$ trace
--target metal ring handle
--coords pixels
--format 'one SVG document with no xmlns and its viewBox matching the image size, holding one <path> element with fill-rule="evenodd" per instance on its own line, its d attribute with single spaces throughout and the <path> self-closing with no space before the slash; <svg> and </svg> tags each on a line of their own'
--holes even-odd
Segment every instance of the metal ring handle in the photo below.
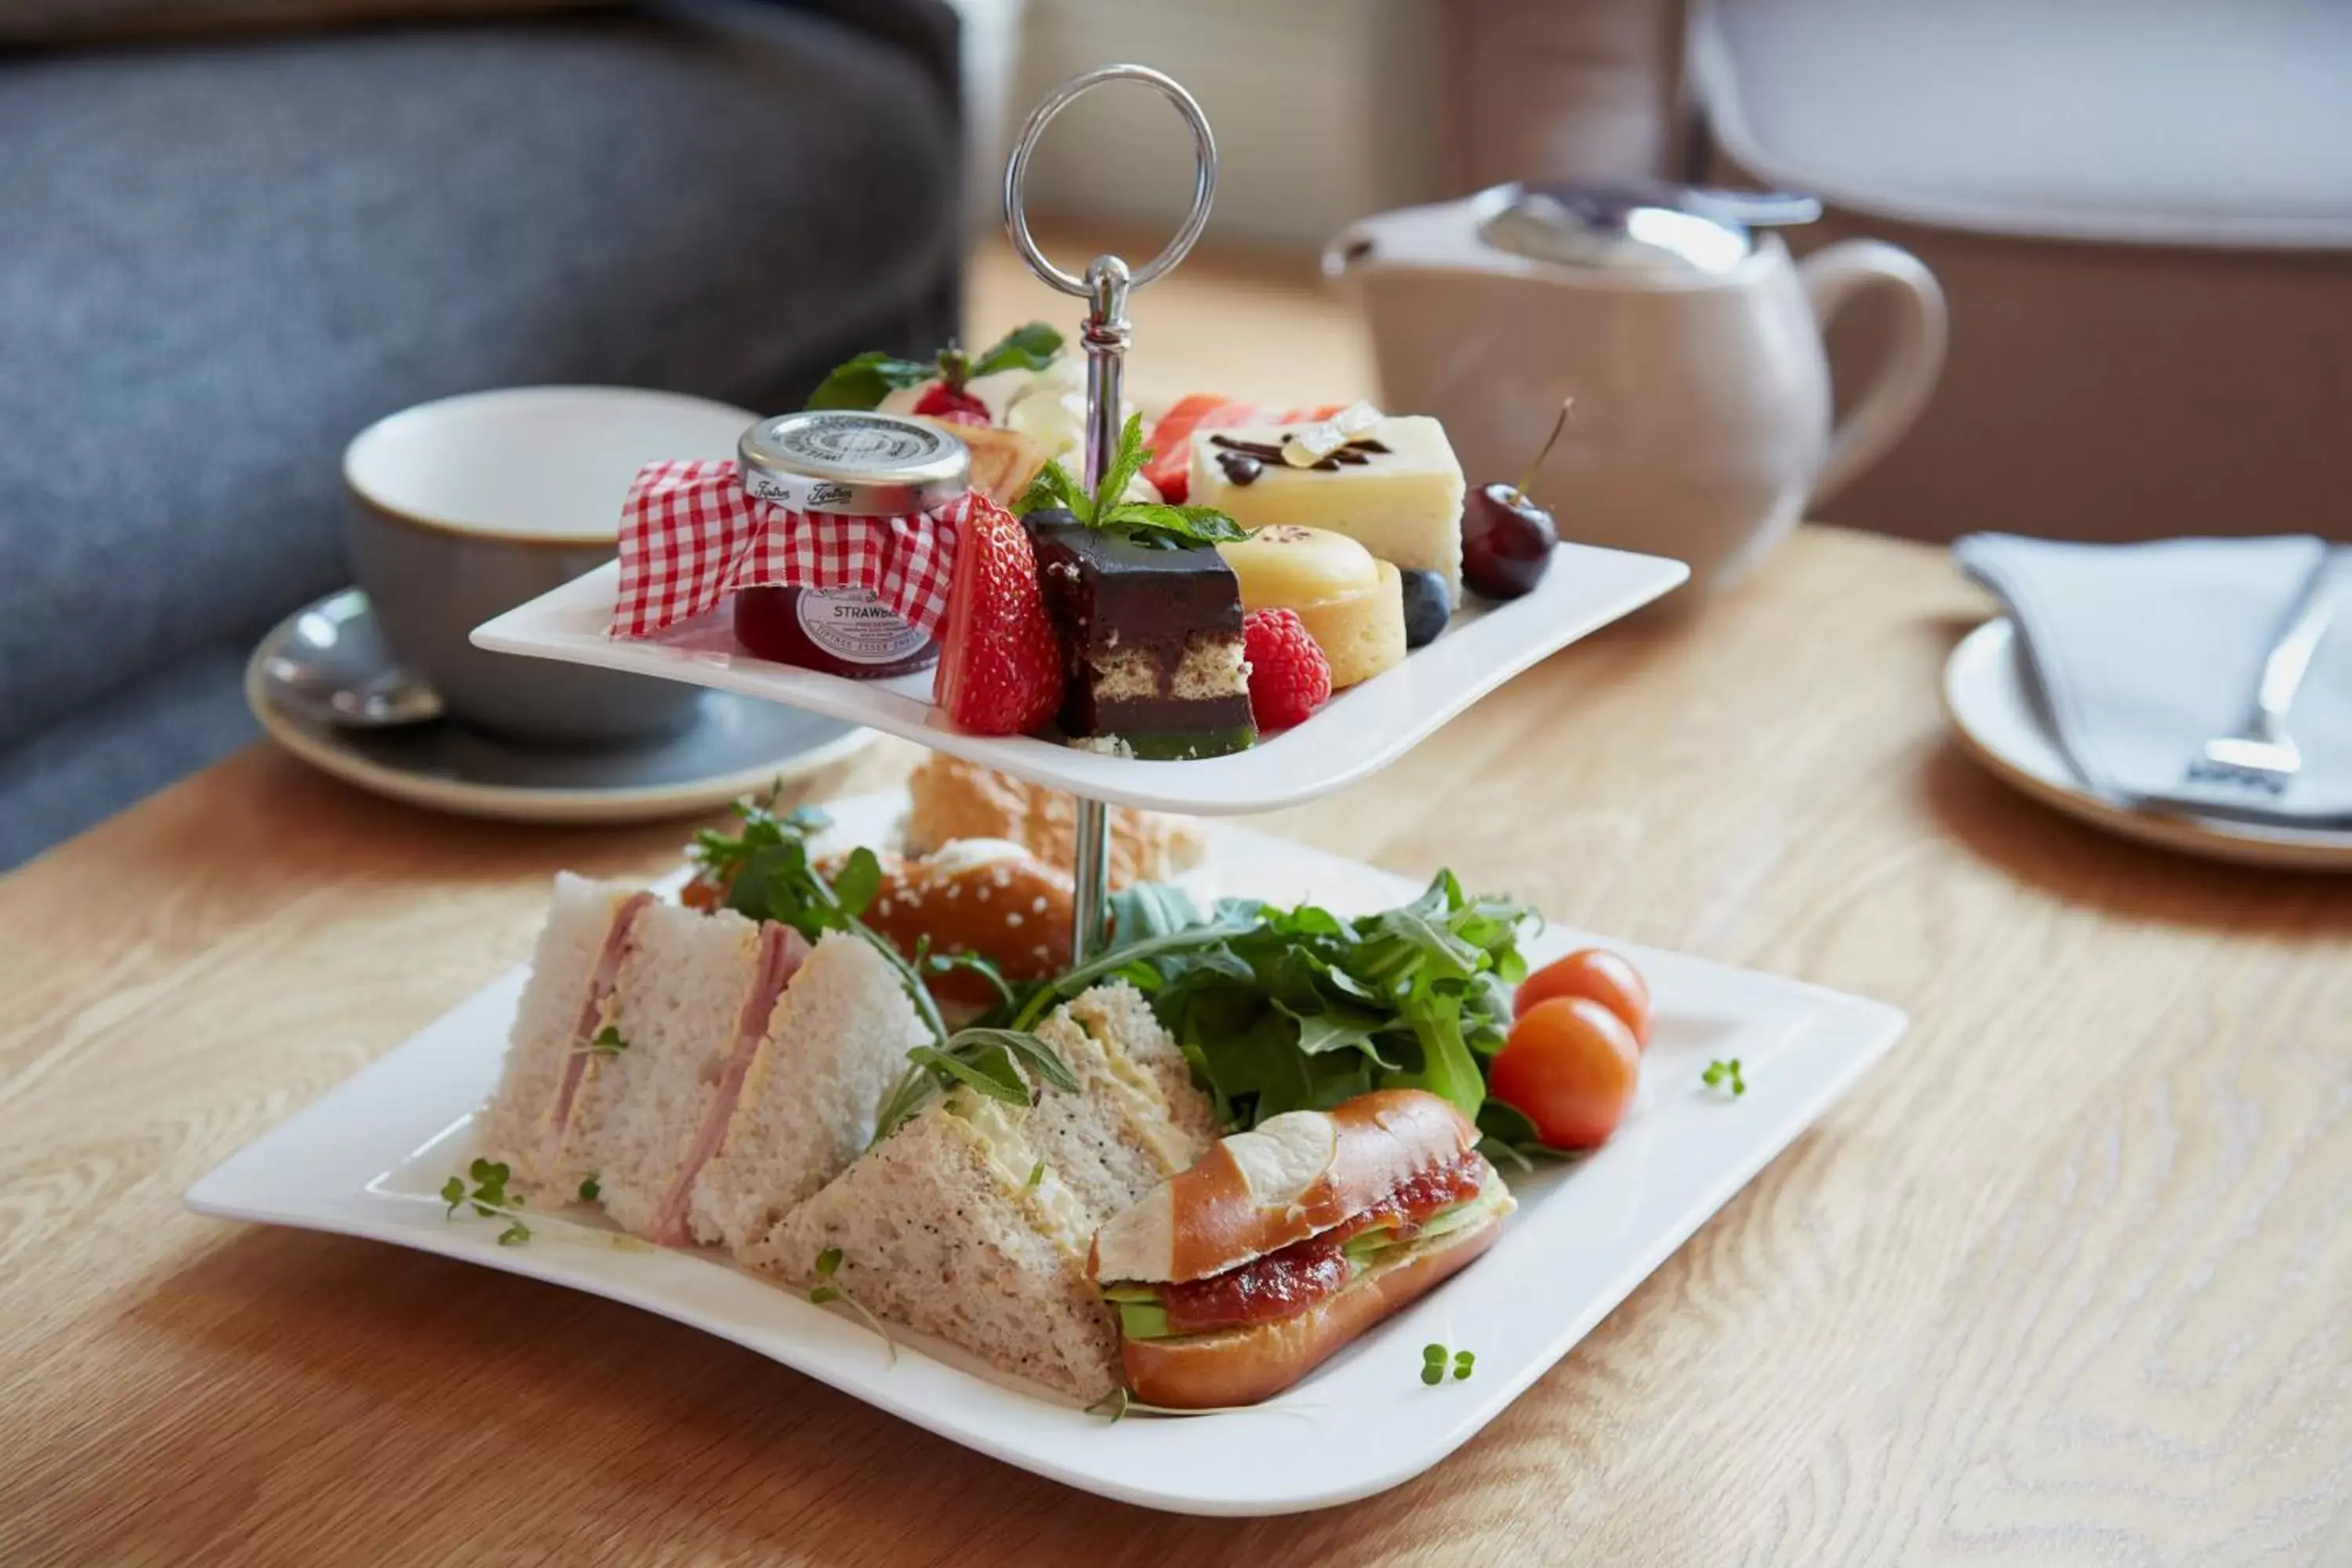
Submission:
<svg viewBox="0 0 2352 1568">
<path fill-rule="evenodd" d="M 1137 289 L 1150 282 L 1183 259 L 1204 229 L 1212 206 L 1217 165 L 1213 136 L 1202 109 L 1186 89 L 1164 73 L 1137 64 L 1109 64 L 1073 77 L 1051 91 L 1029 115 L 1011 152 L 1004 176 L 1003 206 L 1006 230 L 1022 259 L 1042 279 L 1064 293 L 1088 299 L 1094 292 L 1086 279 L 1055 267 L 1037 247 L 1027 222 L 1023 195 L 1029 159 L 1046 125 L 1064 109 L 1089 89 L 1110 81 L 1132 80 L 1154 87 L 1178 109 L 1192 132 L 1196 154 L 1196 180 L 1192 207 L 1181 227 L 1160 255 L 1132 272 L 1128 286 Z"/>
</svg>

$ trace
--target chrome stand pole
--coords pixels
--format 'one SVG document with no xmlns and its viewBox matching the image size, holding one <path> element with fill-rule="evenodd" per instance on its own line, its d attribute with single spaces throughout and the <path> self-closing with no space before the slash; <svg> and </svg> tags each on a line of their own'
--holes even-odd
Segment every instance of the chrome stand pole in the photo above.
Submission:
<svg viewBox="0 0 2352 1568">
<path fill-rule="evenodd" d="M 1181 260 L 1200 236 L 1212 207 L 1217 157 L 1210 128 L 1196 100 L 1179 84 L 1160 72 L 1135 65 L 1108 65 L 1073 78 L 1055 89 L 1031 113 L 1009 155 L 1003 188 L 1004 222 L 1013 245 L 1034 273 L 1055 289 L 1087 300 L 1079 340 L 1087 357 L 1084 483 L 1091 492 L 1115 461 L 1122 432 L 1124 357 L 1132 335 L 1126 308 L 1129 292 L 1152 281 Z M 1117 79 L 1139 82 L 1160 91 L 1184 117 L 1196 142 L 1196 182 L 1192 205 L 1177 235 L 1155 259 L 1132 272 L 1118 256 L 1098 256 L 1080 279 L 1062 270 L 1043 256 L 1029 228 L 1022 194 L 1029 160 L 1045 126 L 1076 98 L 1096 87 Z M 1080 963 L 1098 955 L 1107 946 L 1110 857 L 1110 810 L 1103 801 L 1078 795 L 1076 811 L 1073 956 Z"/>
<path fill-rule="evenodd" d="M 1084 963 L 1099 954 L 1108 944 L 1108 909 L 1110 860 L 1110 809 L 1105 802 L 1082 795 L 1076 797 L 1073 914 L 1073 955 L 1075 963 Z"/>
</svg>

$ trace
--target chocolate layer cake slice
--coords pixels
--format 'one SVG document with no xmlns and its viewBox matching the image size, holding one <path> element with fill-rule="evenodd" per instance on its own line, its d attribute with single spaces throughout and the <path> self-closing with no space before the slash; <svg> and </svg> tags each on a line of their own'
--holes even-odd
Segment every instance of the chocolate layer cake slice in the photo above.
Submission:
<svg viewBox="0 0 2352 1568">
<path fill-rule="evenodd" d="M 1078 523 L 1048 522 L 1032 526 L 1045 601 L 1064 647 L 1067 679 L 1061 726 L 1074 741 L 1113 744 L 1139 758 L 1164 759 L 1206 757 L 1244 749 L 1254 742 L 1239 588 L 1234 572 L 1212 548 L 1154 549 Z"/>
</svg>

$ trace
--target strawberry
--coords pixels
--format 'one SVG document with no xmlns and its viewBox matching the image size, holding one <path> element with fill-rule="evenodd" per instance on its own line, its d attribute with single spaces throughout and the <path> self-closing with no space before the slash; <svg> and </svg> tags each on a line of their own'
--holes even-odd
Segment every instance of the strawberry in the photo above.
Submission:
<svg viewBox="0 0 2352 1568">
<path fill-rule="evenodd" d="M 920 396 L 911 411 L 916 415 L 936 417 L 947 422 L 982 426 L 990 425 L 990 416 L 985 404 L 967 391 L 946 381 L 932 384 Z"/>
<path fill-rule="evenodd" d="M 1294 610 L 1282 608 L 1254 611 L 1244 617 L 1245 655 L 1250 668 L 1249 690 L 1255 724 L 1261 732 L 1282 730 L 1305 721 L 1328 700 L 1332 691 L 1332 671 L 1328 658 Z"/>
<path fill-rule="evenodd" d="M 976 494 L 960 532 L 935 682 L 935 700 L 955 727 L 972 733 L 1007 735 L 1033 731 L 1058 711 L 1063 696 L 1063 655 L 1045 608 L 1029 533 L 1011 513 Z"/>
</svg>

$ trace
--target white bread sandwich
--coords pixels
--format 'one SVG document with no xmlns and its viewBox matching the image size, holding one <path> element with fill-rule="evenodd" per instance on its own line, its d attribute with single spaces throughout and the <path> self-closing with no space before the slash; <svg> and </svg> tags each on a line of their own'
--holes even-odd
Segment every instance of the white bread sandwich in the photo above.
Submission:
<svg viewBox="0 0 2352 1568">
<path fill-rule="evenodd" d="M 1208 1144 L 1213 1116 L 1206 1096 L 1191 1083 L 1179 1048 L 1130 986 L 1099 986 L 1055 1010 L 1035 1031 L 1072 1071 L 1078 1091 L 1057 1090 L 1025 1071 L 1034 1103 L 1024 1109 L 959 1087 L 920 1110 L 739 1256 L 751 1265 L 804 1284 L 816 1277 L 820 1257 L 838 1253 L 827 1281 L 867 1310 L 954 1342 L 1006 1370 L 1088 1400 L 1119 1383 L 1115 1322 L 1086 1274 L 1087 1249 L 1098 1225 L 1195 1160 Z"/>
<path fill-rule="evenodd" d="M 868 942 L 851 934 L 829 932 L 821 937 L 781 996 L 727 1121 L 692 1187 L 688 1216 L 694 1238 L 738 1249 L 764 1236 L 791 1210 L 852 1163 L 873 1139 L 879 1107 L 908 1065 L 908 1052 L 933 1038 L 910 1005 L 898 974 Z"/>
<path fill-rule="evenodd" d="M 1202 1160 L 1100 1226 L 1087 1268 L 1119 1317 L 1124 1382 L 1142 1402 L 1177 1409 L 1251 1405 L 1289 1386 L 1365 1330 L 1423 1295 L 1490 1247 L 1514 1203 L 1497 1173 L 1475 1150 L 1476 1129 L 1448 1101 L 1418 1089 L 1360 1095 L 1329 1111 L 1289 1111 L 1222 1141 Z"/>
<path fill-rule="evenodd" d="M 570 1202 L 593 1195 L 631 1233 L 665 1245 L 739 1240 L 761 1231 L 846 1166 L 871 1140 L 880 1102 L 906 1066 L 909 1048 L 929 1039 L 888 962 L 860 937 L 829 932 L 814 948 L 793 928 L 723 910 L 702 912 L 571 877 L 562 879 L 498 1091 L 481 1118 L 484 1152 L 508 1162 L 519 1189 L 537 1201 Z"/>
<path fill-rule="evenodd" d="M 574 1117 L 579 1106 L 592 1095 L 605 1056 L 593 1043 L 610 1026 L 618 976 L 636 921 L 656 901 L 651 894 L 624 884 L 594 881 L 564 871 L 557 876 L 549 913 L 537 942 L 497 1090 L 482 1112 L 478 1136 L 484 1152 L 509 1163 L 510 1190 L 520 1195 L 569 1203 L 597 1167 Z"/>
</svg>

